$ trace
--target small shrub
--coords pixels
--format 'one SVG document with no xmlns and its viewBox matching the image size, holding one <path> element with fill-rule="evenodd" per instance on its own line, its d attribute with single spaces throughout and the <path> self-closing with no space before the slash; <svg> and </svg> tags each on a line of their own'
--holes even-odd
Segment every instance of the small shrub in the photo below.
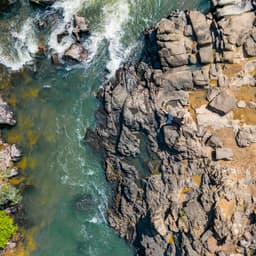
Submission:
<svg viewBox="0 0 256 256">
<path fill-rule="evenodd" d="M 16 233 L 18 229 L 17 225 L 15 225 L 13 219 L 9 216 L 7 215 L 5 211 L 0 211 L 0 248 L 4 248 L 7 244 L 10 238 Z"/>
</svg>

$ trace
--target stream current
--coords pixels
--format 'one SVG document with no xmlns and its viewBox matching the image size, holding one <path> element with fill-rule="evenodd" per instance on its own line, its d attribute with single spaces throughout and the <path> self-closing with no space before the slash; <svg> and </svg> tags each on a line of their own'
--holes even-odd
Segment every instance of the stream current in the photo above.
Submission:
<svg viewBox="0 0 256 256">
<path fill-rule="evenodd" d="M 173 9 L 205 9 L 208 5 L 208 1 L 140 0 L 57 0 L 53 7 L 63 10 L 64 22 L 54 24 L 43 34 L 36 28 L 35 21 L 43 14 L 43 10 L 31 6 L 28 0 L 20 0 L 18 5 L 6 12 L 0 13 L 0 61 L 8 70 L 8 74 L 2 73 L 1 92 L 14 109 L 18 126 L 5 132 L 7 142 L 20 144 L 24 149 L 24 158 L 19 164 L 25 184 L 24 198 L 26 237 L 23 249 L 15 255 L 50 256 L 113 256 L 117 255 L 132 256 L 134 252 L 108 225 L 106 216 L 108 205 L 113 195 L 111 188 L 105 180 L 104 172 L 102 166 L 102 156 L 85 145 L 83 139 L 86 128 L 95 126 L 95 112 L 99 104 L 95 96 L 99 87 L 107 77 L 111 77 L 122 62 L 126 60 L 131 54 L 135 56 L 140 52 L 142 45 L 142 31 L 168 15 Z M 91 35 L 84 43 L 90 54 L 89 62 L 81 65 L 56 67 L 52 65 L 49 57 L 39 57 L 36 53 L 42 42 L 51 49 L 61 54 L 70 43 L 68 38 L 60 44 L 56 44 L 56 34 L 63 30 L 65 25 L 77 12 L 88 17 L 90 25 Z M 22 179 L 18 178 L 17 183 Z"/>
</svg>

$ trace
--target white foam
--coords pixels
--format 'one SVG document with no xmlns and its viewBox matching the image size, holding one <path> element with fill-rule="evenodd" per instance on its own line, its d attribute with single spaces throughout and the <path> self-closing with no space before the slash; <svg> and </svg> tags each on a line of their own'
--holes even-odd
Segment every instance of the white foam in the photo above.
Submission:
<svg viewBox="0 0 256 256">
<path fill-rule="evenodd" d="M 73 40 L 71 36 L 64 37 L 60 43 L 57 42 L 57 34 L 58 34 L 65 31 L 65 28 L 66 24 L 72 20 L 73 15 L 77 13 L 81 8 L 86 1 L 87 0 L 60 0 L 62 1 L 58 1 L 52 6 L 57 9 L 60 8 L 64 9 L 63 10 L 63 14 L 64 18 L 63 21 L 56 26 L 51 33 L 48 42 L 49 47 L 59 54 L 62 55 L 67 48 L 73 43 Z M 71 35 L 72 31 L 72 25 L 69 29 L 69 32 Z"/>
<path fill-rule="evenodd" d="M 4 65 L 12 69 L 13 70 L 17 70 L 21 69 L 24 65 L 32 61 L 33 60 L 33 56 L 38 50 L 38 41 L 35 34 L 33 27 L 33 22 L 31 18 L 28 18 L 24 23 L 21 28 L 17 33 L 17 31 L 11 32 L 11 37 L 9 43 L 9 47 L 11 47 L 11 50 L 6 53 L 3 48 L 3 46 L 0 46 L 0 62 Z"/>
<path fill-rule="evenodd" d="M 91 54 L 91 59 L 93 58 L 97 51 L 99 45 L 105 38 L 109 43 L 108 49 L 110 61 L 107 64 L 107 68 L 110 72 L 109 77 L 114 76 L 115 72 L 120 66 L 121 62 L 125 60 L 130 52 L 131 48 L 125 48 L 121 41 L 124 34 L 123 26 L 128 22 L 129 18 L 129 11 L 130 7 L 128 1 L 122 0 L 115 3 L 110 3 L 104 6 L 103 13 L 103 27 L 102 31 L 94 32 L 90 38 L 91 44 L 89 50 Z"/>
</svg>

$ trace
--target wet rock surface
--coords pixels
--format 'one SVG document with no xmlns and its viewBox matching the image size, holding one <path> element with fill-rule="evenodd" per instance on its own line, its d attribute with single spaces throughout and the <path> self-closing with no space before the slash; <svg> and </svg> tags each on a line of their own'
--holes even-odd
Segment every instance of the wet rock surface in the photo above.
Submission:
<svg viewBox="0 0 256 256">
<path fill-rule="evenodd" d="M 244 50 L 245 45 L 255 27 L 255 13 L 242 6 L 242 1 L 212 1 L 216 6 L 217 17 L 214 12 L 206 15 L 196 11 L 183 12 L 175 11 L 166 19 L 162 19 L 145 37 L 149 49 L 143 59 L 137 63 L 126 63 L 116 73 L 116 77 L 101 88 L 98 96 L 103 105 L 96 132 L 87 132 L 87 141 L 100 141 L 105 153 L 105 168 L 107 180 L 115 185 L 115 199 L 108 212 L 108 223 L 124 238 L 135 247 L 137 255 L 200 255 L 204 256 L 223 255 L 255 255 L 255 249 L 255 208 L 255 168 L 254 163 L 242 161 L 242 157 L 249 153 L 240 150 L 255 143 L 255 127 L 247 127 L 234 118 L 238 100 L 236 96 L 238 87 L 244 85 L 243 81 L 255 81 L 253 61 Z M 192 98 L 199 91 L 205 94 L 200 105 L 198 97 Z M 235 63 L 243 62 L 243 67 L 234 73 Z M 157 55 L 152 56 L 151 47 L 157 46 Z M 242 16 L 246 21 L 238 22 Z M 213 50 L 208 53 L 204 48 Z M 248 105 L 248 100 L 243 100 Z"/>
</svg>

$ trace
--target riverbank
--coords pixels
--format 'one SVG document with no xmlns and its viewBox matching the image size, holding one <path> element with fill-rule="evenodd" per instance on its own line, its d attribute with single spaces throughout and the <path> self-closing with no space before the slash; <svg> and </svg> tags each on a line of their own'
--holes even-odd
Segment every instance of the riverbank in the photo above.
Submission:
<svg viewBox="0 0 256 256">
<path fill-rule="evenodd" d="M 11 250 L 15 248 L 17 242 L 21 239 L 21 235 L 19 227 L 17 224 L 17 216 L 20 210 L 22 198 L 22 187 L 19 181 L 22 175 L 21 170 L 18 165 L 22 158 L 22 152 L 20 145 L 7 143 L 5 139 L 4 133 L 9 132 L 6 130 L 12 129 L 12 127 L 16 125 L 16 121 L 10 105 L 6 102 L 4 98 L 6 95 L 8 89 L 3 91 L 1 87 L 0 106 L 0 128 L 1 132 L 0 145 L 0 211 L 1 226 L 0 233 L 0 254 L 4 256 L 5 250 Z M 1 86 L 3 87 L 10 82 L 9 81 L 5 69 L 1 66 Z"/>
<path fill-rule="evenodd" d="M 256 51 L 256 30 L 254 1 L 212 1 L 215 7 L 206 15 L 197 11 L 174 11 L 167 19 L 163 19 L 153 28 L 145 31 L 145 48 L 140 62 L 124 64 L 117 72 L 115 78 L 104 85 L 98 94 L 103 106 L 96 114 L 98 124 L 96 132 L 87 129 L 86 140 L 93 145 L 97 145 L 105 150 L 105 173 L 108 181 L 114 185 L 115 198 L 108 212 L 108 223 L 136 249 L 138 255 L 255 255 L 255 215 L 255 148 L 256 124 L 255 119 Z M 175 119 L 161 128 L 161 124 L 166 122 L 166 111 Z"/>
</svg>

